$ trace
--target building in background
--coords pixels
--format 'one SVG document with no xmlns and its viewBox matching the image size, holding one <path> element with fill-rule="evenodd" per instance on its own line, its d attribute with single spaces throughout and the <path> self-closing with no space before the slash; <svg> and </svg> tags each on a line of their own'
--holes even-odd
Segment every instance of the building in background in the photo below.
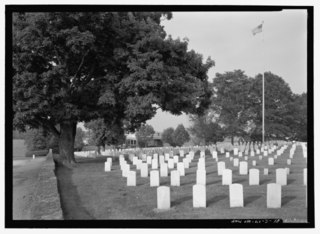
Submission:
<svg viewBox="0 0 320 234">
<path fill-rule="evenodd" d="M 147 143 L 148 147 L 162 147 L 163 145 L 162 139 L 161 138 L 161 134 L 160 132 L 156 132 L 153 136 L 152 140 L 151 140 Z M 132 134 L 126 134 L 126 139 L 125 144 L 126 148 L 133 148 L 138 147 L 138 142 L 136 136 L 137 135 L 130 133 Z"/>
</svg>

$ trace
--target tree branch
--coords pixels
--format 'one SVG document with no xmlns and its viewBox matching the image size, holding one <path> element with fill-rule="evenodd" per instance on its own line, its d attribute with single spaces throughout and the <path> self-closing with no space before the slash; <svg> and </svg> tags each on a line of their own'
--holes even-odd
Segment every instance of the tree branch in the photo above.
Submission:
<svg viewBox="0 0 320 234">
<path fill-rule="evenodd" d="M 36 120 L 39 124 L 41 126 L 45 128 L 55 135 L 57 137 L 58 137 L 60 136 L 60 132 L 55 128 L 54 124 L 47 120 L 39 117 L 35 117 L 35 122 Z"/>
<path fill-rule="evenodd" d="M 75 79 L 76 77 L 80 71 L 84 63 L 84 60 L 85 58 L 88 54 L 90 50 L 88 49 L 82 58 L 81 62 L 74 76 Z"/>
</svg>

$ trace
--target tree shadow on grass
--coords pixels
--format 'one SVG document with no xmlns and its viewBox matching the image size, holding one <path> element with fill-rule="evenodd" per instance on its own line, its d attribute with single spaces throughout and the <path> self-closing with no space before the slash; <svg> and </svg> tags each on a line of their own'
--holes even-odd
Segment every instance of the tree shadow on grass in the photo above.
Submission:
<svg viewBox="0 0 320 234">
<path fill-rule="evenodd" d="M 234 183 L 241 183 L 246 181 L 248 179 L 238 179 L 233 182 Z"/>
<path fill-rule="evenodd" d="M 174 206 L 176 206 L 184 202 L 192 199 L 192 196 L 188 196 L 186 197 L 185 197 L 178 199 L 174 201 L 172 201 L 171 205 Z"/>
<path fill-rule="evenodd" d="M 287 182 L 288 185 L 292 184 L 292 183 L 296 181 L 293 179 L 288 179 Z"/>
<path fill-rule="evenodd" d="M 284 196 L 282 199 L 282 206 L 284 206 L 288 204 L 288 203 L 296 198 L 296 196 Z"/>
<path fill-rule="evenodd" d="M 228 196 L 226 195 L 218 195 L 220 196 L 216 196 L 211 199 L 207 201 L 207 206 L 211 206 L 209 205 L 216 203 L 220 201 L 228 198 Z"/>
<path fill-rule="evenodd" d="M 257 200 L 262 196 L 253 195 L 255 196 L 250 196 L 244 199 L 244 206 L 246 206 L 251 203 L 255 201 L 256 200 Z"/>
<path fill-rule="evenodd" d="M 272 180 L 273 179 L 264 179 L 260 181 L 261 186 L 263 184 L 265 184 L 270 183 Z"/>
<path fill-rule="evenodd" d="M 61 206 L 63 213 L 63 218 L 66 220 L 91 220 L 95 218 L 82 206 L 80 197 L 77 190 L 77 187 L 73 185 L 72 180 L 72 170 L 65 167 L 56 166 L 55 173 L 57 178 L 58 186 L 58 191 L 60 196 Z"/>
</svg>

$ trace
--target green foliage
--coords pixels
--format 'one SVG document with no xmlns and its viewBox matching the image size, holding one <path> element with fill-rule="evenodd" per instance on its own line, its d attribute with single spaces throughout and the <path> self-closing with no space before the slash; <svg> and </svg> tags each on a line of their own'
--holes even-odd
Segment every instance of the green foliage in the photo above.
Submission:
<svg viewBox="0 0 320 234">
<path fill-rule="evenodd" d="M 170 128 L 172 127 L 165 129 L 162 134 L 162 141 L 169 144 L 169 145 L 175 147 L 175 145 L 176 147 L 175 142 L 173 138 L 174 128 Z"/>
<path fill-rule="evenodd" d="M 85 127 L 89 130 L 89 144 L 90 144 L 98 146 L 112 145 L 119 145 L 125 142 L 125 136 L 124 131 L 120 123 L 109 124 L 105 123 L 103 119 L 101 118 L 99 119 L 93 120 L 89 122 L 85 123 Z"/>
<path fill-rule="evenodd" d="M 85 132 L 81 129 L 83 128 L 78 127 L 76 130 L 76 134 L 75 138 L 74 149 L 77 151 L 81 151 L 84 145 L 84 142 L 83 141 L 85 136 Z"/>
<path fill-rule="evenodd" d="M 25 137 L 25 132 L 21 132 L 17 130 L 13 130 L 13 139 L 24 139 Z"/>
<path fill-rule="evenodd" d="M 205 145 L 210 144 L 215 144 L 219 141 L 223 141 L 224 139 L 222 129 L 219 125 L 218 123 L 214 123 L 210 117 L 211 116 L 205 115 L 200 116 L 198 115 L 190 116 L 190 119 L 192 123 L 192 125 L 189 129 L 190 133 L 197 139 L 195 139 L 198 144 L 201 142 Z"/>
<path fill-rule="evenodd" d="M 209 57 L 204 64 L 201 56 L 194 51 L 187 51 L 188 41 L 167 37 L 163 27 L 159 22 L 164 19 L 171 19 L 172 14 L 165 12 L 46 12 L 42 13 L 13 13 L 12 39 L 13 55 L 13 75 L 12 79 L 13 89 L 13 98 L 14 128 L 22 130 L 27 126 L 37 128 L 41 126 L 59 137 L 59 141 L 66 142 L 61 147 L 72 146 L 72 142 L 68 142 L 67 135 L 72 135 L 78 122 L 103 118 L 107 126 L 113 126 L 116 121 L 116 129 L 134 131 L 143 123 L 154 116 L 158 107 L 174 114 L 189 113 L 202 113 L 209 104 L 211 92 L 208 86 L 207 70 L 215 64 Z M 73 156 L 66 153 L 63 157 L 70 159 Z M 73 152 L 69 149 L 62 152 Z M 59 131 L 56 126 L 61 126 Z"/>
<path fill-rule="evenodd" d="M 189 134 L 186 130 L 182 124 L 178 125 L 173 134 L 173 137 L 172 135 L 175 145 L 181 147 L 182 145 L 190 140 L 190 138 Z"/>
<path fill-rule="evenodd" d="M 25 132 L 25 144 L 27 147 L 28 151 L 33 151 L 47 149 L 47 139 L 48 135 L 47 132 L 42 129 L 31 129 Z"/>
<path fill-rule="evenodd" d="M 139 147 L 146 147 L 148 146 L 148 142 L 152 140 L 155 132 L 152 126 L 147 124 L 146 125 L 142 125 L 136 133 L 136 136 Z"/>
<path fill-rule="evenodd" d="M 211 110 L 216 118 L 215 121 L 223 127 L 224 136 L 233 138 L 235 136 L 240 135 L 244 135 L 248 124 L 248 120 L 250 117 L 249 107 L 251 106 L 251 100 L 248 98 L 251 85 L 250 84 L 250 79 L 245 75 L 243 71 L 239 70 L 236 70 L 232 72 L 226 72 L 223 74 L 217 73 L 216 77 L 213 81 L 213 87 L 214 93 L 212 97 L 212 101 Z"/>
</svg>

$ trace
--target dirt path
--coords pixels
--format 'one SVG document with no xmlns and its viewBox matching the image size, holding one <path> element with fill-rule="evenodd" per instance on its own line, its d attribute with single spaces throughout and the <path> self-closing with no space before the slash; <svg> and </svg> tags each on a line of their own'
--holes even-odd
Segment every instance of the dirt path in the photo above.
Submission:
<svg viewBox="0 0 320 234">
<path fill-rule="evenodd" d="M 18 160 L 14 160 L 13 175 L 13 220 L 26 220 L 31 219 L 30 210 L 31 212 L 32 198 L 32 194 L 34 190 L 35 185 L 37 181 L 40 168 L 42 164 L 46 157 L 40 157 L 42 158 L 30 159 Z"/>
</svg>

